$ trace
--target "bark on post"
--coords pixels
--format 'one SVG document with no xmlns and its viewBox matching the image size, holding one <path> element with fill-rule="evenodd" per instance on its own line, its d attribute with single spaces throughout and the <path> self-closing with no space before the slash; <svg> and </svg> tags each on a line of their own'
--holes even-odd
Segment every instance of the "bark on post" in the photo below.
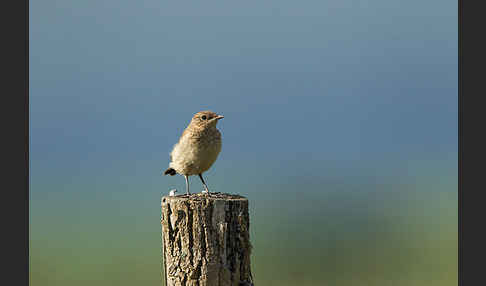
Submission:
<svg viewBox="0 0 486 286">
<path fill-rule="evenodd" d="M 242 196 L 218 193 L 211 193 L 209 197 L 207 194 L 199 194 L 172 196 L 164 196 L 161 201 L 162 213 L 162 239 L 163 259 L 162 264 L 166 286 L 254 286 L 250 266 L 250 258 L 251 246 L 249 238 L 249 223 L 248 200 Z"/>
</svg>

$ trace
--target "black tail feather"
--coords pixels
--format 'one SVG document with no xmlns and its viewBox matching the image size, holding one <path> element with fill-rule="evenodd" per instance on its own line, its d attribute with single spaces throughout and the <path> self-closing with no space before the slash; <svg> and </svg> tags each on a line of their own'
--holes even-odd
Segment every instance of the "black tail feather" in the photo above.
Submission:
<svg viewBox="0 0 486 286">
<path fill-rule="evenodd" d="M 165 170 L 164 175 L 170 174 L 168 175 L 174 176 L 176 173 L 175 169 L 171 168 L 167 168 L 169 169 Z"/>
</svg>

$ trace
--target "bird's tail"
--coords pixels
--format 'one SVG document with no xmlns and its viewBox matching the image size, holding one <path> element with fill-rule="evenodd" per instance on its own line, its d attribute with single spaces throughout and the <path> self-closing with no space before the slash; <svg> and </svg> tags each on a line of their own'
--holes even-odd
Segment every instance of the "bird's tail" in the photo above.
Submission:
<svg viewBox="0 0 486 286">
<path fill-rule="evenodd" d="M 176 173 L 175 169 L 171 168 L 168 168 L 168 169 L 164 171 L 164 175 L 168 175 L 168 174 L 172 176 L 174 176 Z"/>
</svg>

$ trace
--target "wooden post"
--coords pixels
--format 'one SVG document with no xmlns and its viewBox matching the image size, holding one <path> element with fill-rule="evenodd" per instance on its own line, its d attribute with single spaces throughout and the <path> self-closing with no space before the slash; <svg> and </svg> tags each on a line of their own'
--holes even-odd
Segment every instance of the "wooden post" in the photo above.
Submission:
<svg viewBox="0 0 486 286">
<path fill-rule="evenodd" d="M 166 286 L 254 286 L 250 266 L 250 258 L 251 246 L 249 238 L 249 223 L 248 200 L 243 196 L 220 193 L 199 194 L 172 196 L 164 196 L 161 201 L 162 215 L 162 231 L 163 267 Z"/>
</svg>

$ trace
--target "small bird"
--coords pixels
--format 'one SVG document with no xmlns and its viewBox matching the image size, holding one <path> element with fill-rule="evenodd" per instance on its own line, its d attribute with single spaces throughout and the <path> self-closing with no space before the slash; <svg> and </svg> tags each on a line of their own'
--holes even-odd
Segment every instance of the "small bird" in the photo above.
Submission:
<svg viewBox="0 0 486 286">
<path fill-rule="evenodd" d="M 198 175 L 204 186 L 205 192 L 209 194 L 209 190 L 201 174 L 208 170 L 216 160 L 221 150 L 222 143 L 220 131 L 216 127 L 218 121 L 225 117 L 210 111 L 200 111 L 193 116 L 191 121 L 182 134 L 177 144 L 175 144 L 170 155 L 170 161 L 169 168 L 165 170 L 164 175 L 171 175 L 180 174 L 185 177 L 187 194 L 190 195 L 188 178 L 192 175 Z"/>
</svg>

